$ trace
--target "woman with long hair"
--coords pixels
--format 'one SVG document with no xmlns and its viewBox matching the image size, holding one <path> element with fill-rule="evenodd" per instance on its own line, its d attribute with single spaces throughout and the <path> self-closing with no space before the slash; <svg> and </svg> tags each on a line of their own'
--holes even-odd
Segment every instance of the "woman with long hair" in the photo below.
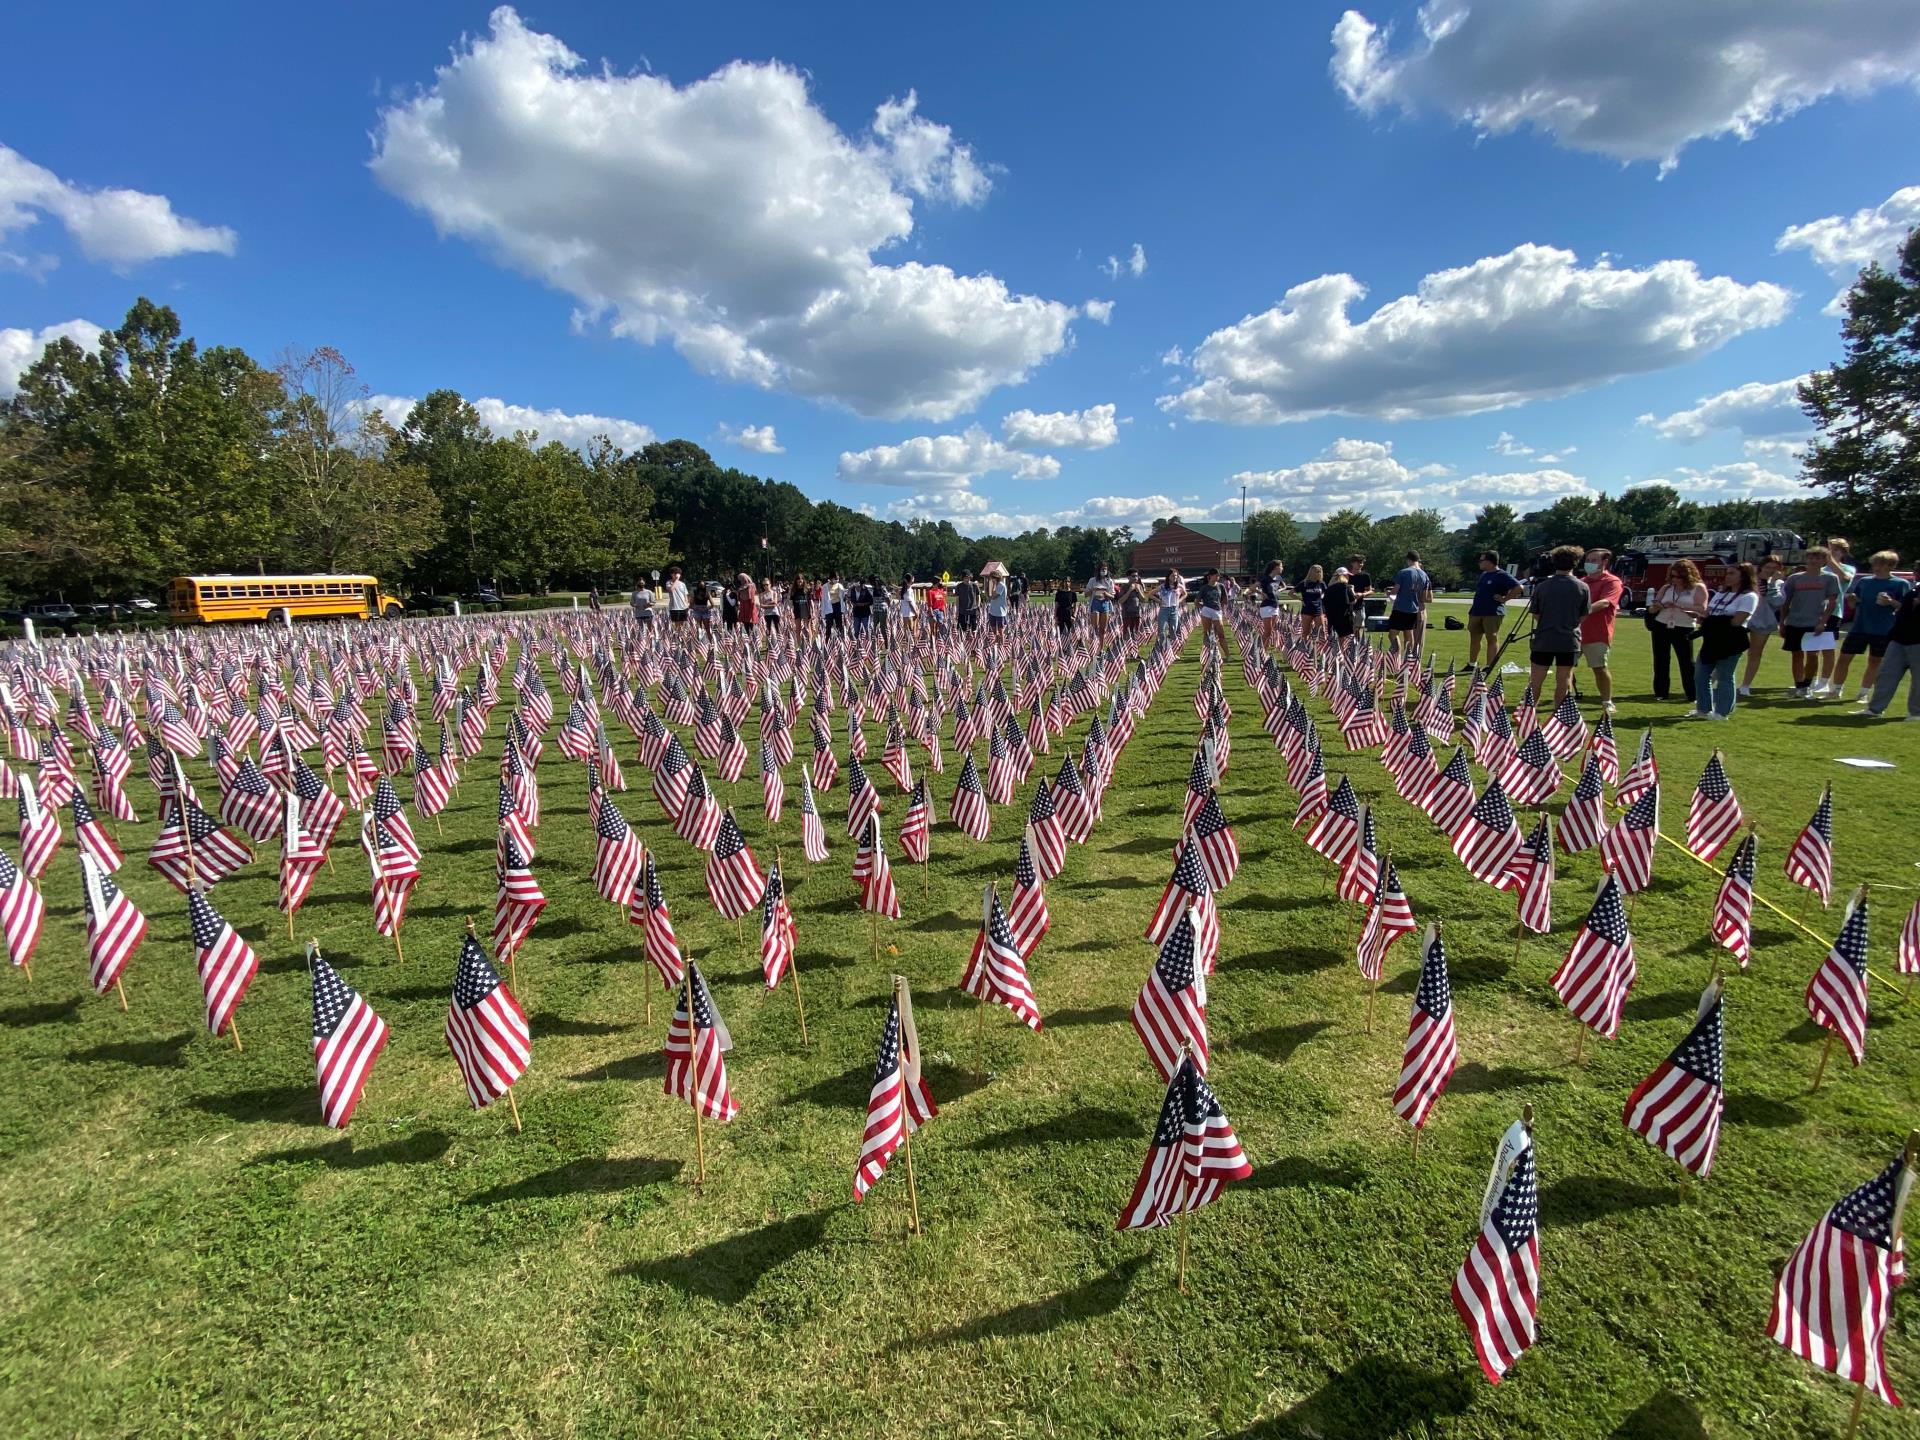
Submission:
<svg viewBox="0 0 1920 1440">
<path fill-rule="evenodd" d="M 1756 591 L 1759 598 L 1755 611 L 1747 625 L 1748 654 L 1738 692 L 1741 697 L 1751 697 L 1753 683 L 1760 668 L 1768 641 L 1780 631 L 1780 612 L 1785 603 L 1785 588 L 1781 578 L 1782 564 L 1778 558 L 1770 555 L 1758 564 Z"/>
<path fill-rule="evenodd" d="M 1321 564 L 1312 564 L 1308 569 L 1298 588 L 1301 630 L 1304 637 L 1317 636 L 1326 624 L 1326 610 L 1325 599 L 1327 590 Z"/>
<path fill-rule="evenodd" d="M 1670 699 L 1672 662 L 1677 662 L 1686 701 L 1695 701 L 1694 637 L 1707 611 L 1709 595 L 1694 561 L 1683 557 L 1672 562 L 1665 583 L 1658 589 L 1649 607 L 1653 654 L 1653 695 L 1656 700 Z"/>
<path fill-rule="evenodd" d="M 1747 650 L 1746 628 L 1761 604 L 1755 565 L 1744 561 L 1728 571 L 1719 590 L 1711 595 L 1699 628 L 1699 646 L 1694 669 L 1695 706 L 1687 718 L 1727 720 L 1736 706 L 1735 670 Z"/>
</svg>

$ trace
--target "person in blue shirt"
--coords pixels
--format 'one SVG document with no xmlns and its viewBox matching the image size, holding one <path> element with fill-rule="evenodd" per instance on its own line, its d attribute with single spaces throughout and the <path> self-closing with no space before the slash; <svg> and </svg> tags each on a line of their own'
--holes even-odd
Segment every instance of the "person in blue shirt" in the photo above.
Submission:
<svg viewBox="0 0 1920 1440">
<path fill-rule="evenodd" d="M 1847 593 L 1854 598 L 1855 609 L 1851 626 L 1842 644 L 1833 680 L 1832 695 L 1843 695 L 1853 657 L 1865 653 L 1869 657 L 1857 699 L 1863 704 L 1873 689 L 1892 634 L 1895 612 L 1912 587 L 1909 581 L 1892 576 L 1899 557 L 1894 551 L 1884 550 L 1870 556 L 1871 574 L 1859 574 L 1851 581 Z M 1883 604 L 1878 598 L 1884 594 L 1892 598 Z"/>
<path fill-rule="evenodd" d="M 1423 646 L 1427 607 L 1431 591 L 1431 580 L 1421 566 L 1417 552 L 1410 551 L 1406 554 L 1404 567 L 1395 574 L 1392 584 L 1392 608 L 1388 617 L 1389 649 L 1396 653 L 1400 650 L 1403 638 L 1408 649 L 1417 655 Z"/>
<path fill-rule="evenodd" d="M 1483 636 L 1486 642 L 1487 657 L 1490 664 L 1498 647 L 1499 631 L 1506 598 L 1522 588 L 1519 581 L 1501 567 L 1497 553 L 1490 550 L 1479 555 L 1479 573 L 1468 614 L 1469 650 L 1469 666 L 1477 665 Z"/>
</svg>

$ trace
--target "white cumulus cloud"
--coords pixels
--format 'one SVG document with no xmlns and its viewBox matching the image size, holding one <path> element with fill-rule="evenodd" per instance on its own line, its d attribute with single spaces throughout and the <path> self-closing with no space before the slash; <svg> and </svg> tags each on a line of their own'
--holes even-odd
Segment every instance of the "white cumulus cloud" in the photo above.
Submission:
<svg viewBox="0 0 1920 1440">
<path fill-rule="evenodd" d="M 1873 262 L 1892 269 L 1902 242 L 1913 228 L 1920 224 L 1920 186 L 1906 186 L 1875 207 L 1859 209 L 1850 216 L 1833 215 L 1787 228 L 1776 241 L 1776 251 L 1803 250 L 1842 287 L 1825 308 L 1824 314 L 1843 314 L 1845 294 L 1861 269 Z"/>
<path fill-rule="evenodd" d="M 1115 304 L 1112 300 L 1090 299 L 1083 303 L 1081 310 L 1088 318 L 1104 326 L 1110 323 Z"/>
<path fill-rule="evenodd" d="M 1686 443 L 1698 442 L 1717 430 L 1732 429 L 1745 436 L 1774 437 L 1805 430 L 1808 423 L 1798 404 L 1798 387 L 1808 377 L 1804 375 L 1775 382 L 1750 382 L 1700 399 L 1691 407 L 1663 416 L 1641 415 L 1637 424 L 1651 429 L 1665 439 Z"/>
<path fill-rule="evenodd" d="M 16 396 L 20 378 L 40 357 L 49 344 L 60 338 L 71 339 L 84 350 L 92 351 L 104 330 L 81 318 L 34 330 L 29 328 L 0 328 L 0 402 Z"/>
<path fill-rule="evenodd" d="M 1437 509 L 1450 527 L 1468 524 L 1483 505 L 1495 502 L 1511 503 L 1522 512 L 1543 507 L 1564 496 L 1596 493 L 1585 478 L 1553 466 L 1539 466 L 1528 470 L 1458 474 L 1441 464 L 1410 465 L 1395 454 L 1391 443 L 1344 438 L 1331 443 L 1319 456 L 1295 466 L 1235 473 L 1226 483 L 1232 497 L 1213 508 L 1215 518 L 1236 519 L 1240 486 L 1249 490 L 1249 506 L 1272 505 L 1303 519 L 1321 519 L 1339 509 L 1353 507 L 1379 519 L 1423 508 Z"/>
<path fill-rule="evenodd" d="M 1123 258 L 1111 254 L 1099 268 L 1111 279 L 1118 279 L 1123 273 L 1135 278 L 1143 276 L 1147 269 L 1147 257 L 1143 245 L 1137 242 L 1132 245 L 1129 255 Z"/>
<path fill-rule="evenodd" d="M 1688 499 L 1710 503 L 1721 500 L 1744 499 L 1766 500 L 1806 498 L 1807 488 L 1792 476 L 1749 459 L 1705 468 L 1679 467 L 1670 473 L 1645 482 L 1670 485 Z"/>
<path fill-rule="evenodd" d="M 992 472 L 1008 472 L 1017 480 L 1041 480 L 1055 478 L 1060 472 L 1059 462 L 1052 456 L 1021 453 L 976 425 L 962 433 L 913 437 L 899 443 L 840 453 L 836 472 L 843 481 L 910 487 L 923 491 L 954 492 L 967 490 L 972 480 Z"/>
<path fill-rule="evenodd" d="M 1002 433 L 1007 444 L 1018 449 L 1102 449 L 1115 444 L 1119 437 L 1115 404 L 1107 403 L 1075 412 L 1036 413 L 1029 409 L 1016 410 L 1002 419 Z"/>
<path fill-rule="evenodd" d="M 940 263 L 877 264 L 875 253 L 900 246 L 913 234 L 915 199 L 978 205 L 991 189 L 988 169 L 945 128 L 920 115 L 916 95 L 880 104 L 866 133 L 846 135 L 813 102 L 802 73 L 779 63 L 735 62 L 683 87 L 655 75 L 589 67 L 558 38 L 530 29 L 510 7 L 493 11 L 488 34 L 466 40 L 425 90 L 381 113 L 371 166 L 382 186 L 429 216 L 442 233 L 462 237 L 573 298 L 588 316 L 645 345 L 667 340 L 701 373 L 836 403 L 868 416 L 946 420 L 969 410 L 996 387 L 1018 383 L 1069 344 L 1074 306 L 1014 292 L 994 274 L 963 275 Z"/>
<path fill-rule="evenodd" d="M 536 433 L 540 442 L 557 441 L 576 449 L 585 449 L 596 437 L 604 436 L 626 451 L 636 451 L 658 438 L 651 427 L 634 421 L 588 413 L 573 413 L 509 403 L 492 396 L 468 399 L 484 425 L 497 436 L 509 437 L 518 432 Z M 380 410 L 391 425 L 402 426 L 417 401 L 413 398 L 383 394 L 369 396 L 363 405 L 367 411 Z"/>
<path fill-rule="evenodd" d="M 1715 137 L 1746 137 L 1829 95 L 1858 96 L 1920 77 L 1920 7 L 1899 0 L 1691 0 L 1429 0 L 1417 12 L 1418 35 L 1396 48 L 1393 34 L 1354 9 L 1344 12 L 1332 31 L 1331 77 L 1350 103 L 1369 116 L 1389 107 L 1410 113 L 1434 111 L 1495 137 L 1526 127 L 1544 132 L 1561 146 L 1627 162 L 1653 160 L 1670 169 L 1686 144 Z"/>
<path fill-rule="evenodd" d="M 785 447 L 778 442 L 775 429 L 772 425 L 760 426 L 748 425 L 737 428 L 723 423 L 719 428 L 719 437 L 724 442 L 754 453 L 774 455 L 785 453 Z"/>
<path fill-rule="evenodd" d="M 1474 413 L 1572 393 L 1627 375 L 1670 367 L 1702 356 L 1749 330 L 1778 323 L 1790 309 L 1791 294 L 1776 285 L 1702 276 L 1691 261 L 1667 259 L 1642 269 L 1616 269 L 1604 260 L 1584 267 L 1570 250 L 1524 244 L 1505 254 L 1427 275 L 1414 294 L 1394 298 L 1357 323 L 1348 314 L 1366 291 L 1350 274 L 1324 275 L 1291 288 L 1278 305 L 1211 333 L 1186 360 L 1194 383 L 1158 401 L 1162 409 L 1192 418 L 1243 424 L 1269 424 L 1339 414 L 1394 420 Z"/>
<path fill-rule="evenodd" d="M 0 144 L 0 241 L 33 225 L 42 214 L 54 216 L 88 259 L 122 269 L 147 261 L 198 252 L 232 255 L 237 245 L 236 233 L 227 227 L 206 225 L 177 214 L 166 196 L 117 187 L 90 189 L 72 183 Z M 25 270 L 43 269 L 52 262 L 15 257 L 10 259 Z"/>
</svg>

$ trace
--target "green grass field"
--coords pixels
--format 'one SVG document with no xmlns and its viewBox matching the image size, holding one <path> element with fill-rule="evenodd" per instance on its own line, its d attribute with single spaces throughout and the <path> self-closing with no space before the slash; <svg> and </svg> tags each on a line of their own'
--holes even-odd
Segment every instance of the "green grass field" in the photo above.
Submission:
<svg viewBox="0 0 1920 1440">
<path fill-rule="evenodd" d="M 1553 936 L 1514 947 L 1512 900 L 1470 880 L 1372 757 L 1347 758 L 1318 704 L 1331 766 L 1373 799 L 1418 918 L 1445 918 L 1463 1063 L 1413 1159 L 1390 1103 L 1418 956 L 1410 939 L 1391 954 L 1374 1033 L 1349 945 L 1353 908 L 1322 898 L 1323 868 L 1289 828 L 1295 801 L 1234 658 L 1225 671 L 1236 745 L 1221 794 L 1245 860 L 1222 904 L 1223 957 L 1210 989 L 1214 1083 L 1256 1172 L 1192 1222 L 1189 1295 L 1175 1290 L 1173 1236 L 1114 1233 L 1163 1093 L 1126 1016 L 1153 954 L 1139 936 L 1166 875 L 1197 726 L 1189 702 L 1200 667 L 1179 664 L 1120 762 L 1105 821 L 1048 890 L 1054 923 L 1032 966 L 1045 1032 L 987 1015 L 984 1082 L 973 1077 L 976 1007 L 956 992 L 987 878 L 1008 876 L 1018 831 L 1003 811 L 988 845 L 936 828 L 930 895 L 904 863 L 896 871 L 906 912 L 877 967 L 849 879 L 840 787 L 822 800 L 834 857 L 805 866 L 792 803 L 782 827 L 812 1046 L 802 1049 L 790 990 L 763 997 L 756 959 L 706 902 L 699 859 L 664 828 L 628 742 L 626 814 L 661 848 L 673 917 L 732 1029 L 736 1123 L 707 1127 L 708 1186 L 693 1192 L 691 1112 L 660 1094 L 666 1002 L 622 914 L 592 894 L 583 772 L 549 745 L 537 872 L 552 902 L 517 967 L 535 1044 L 516 1136 L 504 1105 L 472 1112 L 440 1035 L 464 917 L 491 915 L 494 787 L 482 760 L 433 835 L 399 963 L 370 926 L 364 857 L 342 844 L 299 921 L 394 1030 L 346 1137 L 318 1125 L 304 962 L 274 910 L 270 862 L 219 885 L 214 900 L 260 952 L 263 972 L 239 1012 L 245 1053 L 205 1034 L 181 899 L 142 864 L 154 806 L 144 778 L 128 784 L 149 823 L 123 829 L 127 888 L 153 924 L 129 970 L 130 1014 L 87 989 L 71 837 L 48 874 L 49 920 L 32 981 L 0 975 L 0 1423 L 8 1434 L 846 1435 L 1839 1435 L 1853 1392 L 1766 1339 L 1773 1270 L 1837 1197 L 1881 1169 L 1920 1116 L 1920 1009 L 1877 985 L 1868 1063 L 1808 1092 L 1820 1044 L 1800 997 L 1825 948 L 1761 910 L 1752 970 L 1729 981 L 1726 1124 L 1714 1175 L 1683 1192 L 1675 1165 L 1620 1126 L 1624 1096 L 1683 1037 L 1718 950 L 1705 937 L 1716 877 L 1666 846 L 1633 920 L 1642 971 L 1619 1040 L 1585 1045 L 1546 984 L 1599 878 L 1594 855 L 1562 861 Z M 1873 916 L 1873 965 L 1884 973 L 1919 874 L 1920 727 L 1854 724 L 1833 703 L 1760 702 L 1726 725 L 1678 724 L 1682 706 L 1648 701 L 1644 633 L 1621 628 L 1621 750 L 1651 721 L 1665 777 L 1664 829 L 1679 834 L 1695 776 L 1715 743 L 1762 838 L 1760 892 L 1792 907 L 1780 862 L 1829 778 L 1836 790 L 1838 886 L 1887 881 Z M 1524 1102 L 1534 1105 L 1542 1191 L 1541 1341 L 1497 1390 L 1481 1378 L 1447 1289 L 1472 1235 L 1494 1143 Z M 911 1240 L 899 1163 L 859 1207 L 850 1181 L 891 969 L 909 976 L 940 1114 L 913 1147 L 926 1234 Z M 1900 1296 L 1887 1349 L 1895 1389 L 1920 1392 L 1920 1300 Z M 770 848 L 753 777 L 741 784 L 742 824 L 763 859 Z M 1862 1435 L 1914 1434 L 1910 1418 L 1869 1402 Z M 1839 767 L 1835 755 L 1881 756 L 1894 772 Z M 1464 634 L 1436 633 L 1441 656 L 1464 655 Z"/>
</svg>

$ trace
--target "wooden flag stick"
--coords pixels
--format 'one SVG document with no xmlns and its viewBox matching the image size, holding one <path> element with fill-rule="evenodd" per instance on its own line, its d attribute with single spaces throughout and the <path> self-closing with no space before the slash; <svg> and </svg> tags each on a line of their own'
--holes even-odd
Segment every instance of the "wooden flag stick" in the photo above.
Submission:
<svg viewBox="0 0 1920 1440">
<path fill-rule="evenodd" d="M 1849 1418 L 1844 1434 L 1843 1440 L 1854 1440 L 1862 1414 L 1863 1406 L 1866 1393 L 1866 1385 L 1864 1380 L 1857 1383 Z"/>
<path fill-rule="evenodd" d="M 237 1025 L 237 1020 L 230 1014 L 227 1021 L 227 1027 L 237 1053 L 243 1053 L 244 1049 Z"/>
<path fill-rule="evenodd" d="M 984 1030 L 986 1014 L 986 1001 L 983 994 L 979 999 L 977 1010 L 975 1070 L 976 1078 L 984 1078 L 983 1060 Z"/>
<path fill-rule="evenodd" d="M 1422 1131 L 1420 1127 L 1416 1126 L 1413 1130 L 1412 1135 L 1412 1148 L 1411 1153 L 1413 1161 L 1417 1163 L 1419 1144 Z"/>
<path fill-rule="evenodd" d="M 1179 1229 L 1179 1254 L 1177 1278 L 1177 1287 L 1180 1293 L 1184 1294 L 1188 1292 L 1186 1276 L 1188 1253 L 1188 1228 L 1189 1212 L 1183 1211 L 1180 1216 Z"/>
<path fill-rule="evenodd" d="M 693 1113 L 696 1144 L 696 1170 L 695 1187 L 697 1194 L 703 1190 L 705 1176 L 704 1137 L 697 1076 L 693 1058 L 693 1014 L 691 984 L 692 963 L 690 957 L 683 965 L 683 988 L 685 1009 L 688 1017 L 687 1054 L 686 1071 L 689 1097 Z"/>
<path fill-rule="evenodd" d="M 1811 1087 L 1811 1091 L 1817 1091 L 1820 1087 L 1835 1038 L 1834 1032 L 1829 1031 L 1821 1053 Z"/>
<path fill-rule="evenodd" d="M 123 1012 L 128 1010 L 128 1003 L 126 994 L 120 978 L 116 976 L 114 988 Z"/>
<path fill-rule="evenodd" d="M 1365 1029 L 1365 1033 L 1371 1035 L 1373 1028 L 1376 996 L 1380 983 L 1376 980 L 1370 983 Z"/>
<path fill-rule="evenodd" d="M 515 1097 L 511 1085 L 506 1092 L 509 1101 L 510 1111 L 516 1133 L 521 1133 L 523 1128 Z"/>
<path fill-rule="evenodd" d="M 788 969 L 795 998 L 797 1015 L 803 1047 L 809 1046 L 808 1034 L 796 959 L 789 957 Z"/>
<path fill-rule="evenodd" d="M 911 1219 L 911 1233 L 918 1236 L 921 1232 L 921 1224 L 917 1199 L 917 1190 L 912 1155 L 911 1134 L 906 1132 L 903 1136 L 903 1143 L 907 1184 L 909 1195 Z"/>
<path fill-rule="evenodd" d="M 1577 1065 L 1581 1063 L 1584 1046 L 1584 1040 L 1587 1028 L 1583 1022 L 1577 1022 L 1578 1026 L 1576 1033 L 1576 1044 L 1574 1050 L 1573 1063 Z"/>
</svg>

